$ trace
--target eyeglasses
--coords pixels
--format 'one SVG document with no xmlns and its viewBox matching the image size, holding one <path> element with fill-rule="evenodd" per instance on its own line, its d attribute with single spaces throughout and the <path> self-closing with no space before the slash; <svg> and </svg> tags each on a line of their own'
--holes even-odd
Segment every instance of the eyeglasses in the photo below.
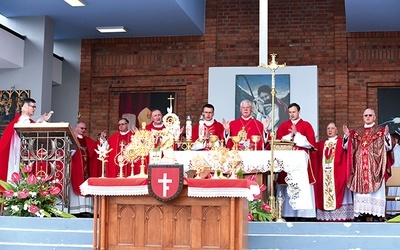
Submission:
<svg viewBox="0 0 400 250">
<path fill-rule="evenodd" d="M 120 123 L 122 124 L 118 124 L 118 126 L 122 126 L 128 124 L 126 123 Z"/>
<path fill-rule="evenodd" d="M 364 117 L 372 117 L 374 115 L 372 114 L 364 114 Z"/>
<path fill-rule="evenodd" d="M 31 107 L 35 109 L 37 107 L 34 105 L 29 105 L 27 106 Z"/>
<path fill-rule="evenodd" d="M 80 129 L 84 130 L 88 130 L 87 129 L 86 127 L 80 127 Z"/>
</svg>

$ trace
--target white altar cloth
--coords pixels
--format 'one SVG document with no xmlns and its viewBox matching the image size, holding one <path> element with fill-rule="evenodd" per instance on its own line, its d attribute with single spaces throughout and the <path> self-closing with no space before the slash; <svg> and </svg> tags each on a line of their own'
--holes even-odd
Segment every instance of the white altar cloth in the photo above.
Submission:
<svg viewBox="0 0 400 250">
<path fill-rule="evenodd" d="M 275 161 L 274 166 L 274 172 L 279 172 L 283 170 L 287 173 L 286 181 L 288 185 L 287 191 L 289 198 L 289 203 L 294 210 L 305 209 L 312 209 L 312 197 L 310 192 L 310 188 L 307 168 L 308 164 L 308 155 L 305 151 L 299 150 L 300 151 L 282 150 L 274 150 L 274 157 Z M 245 173 L 247 173 L 254 171 L 265 172 L 270 171 L 271 155 L 271 151 L 237 151 L 242 158 L 243 164 L 242 168 Z M 214 165 L 209 160 L 209 155 L 210 151 L 174 151 L 175 158 L 178 163 L 184 165 L 184 172 L 189 171 L 191 160 L 198 156 L 202 158 L 212 166 Z"/>
</svg>

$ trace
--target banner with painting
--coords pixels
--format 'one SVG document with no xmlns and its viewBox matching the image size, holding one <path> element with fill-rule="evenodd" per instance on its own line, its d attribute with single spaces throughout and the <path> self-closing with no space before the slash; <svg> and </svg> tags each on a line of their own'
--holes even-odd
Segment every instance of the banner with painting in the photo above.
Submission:
<svg viewBox="0 0 400 250">
<path fill-rule="evenodd" d="M 253 116 L 262 122 L 263 122 L 268 118 L 272 119 L 272 97 L 271 93 L 272 79 L 272 75 L 267 75 L 242 74 L 236 75 L 235 108 L 235 118 L 237 118 L 241 115 L 239 107 L 241 101 L 246 99 L 252 101 L 253 111 Z M 289 120 L 287 108 L 290 101 L 290 75 L 287 74 L 275 75 L 275 97 L 274 130 L 276 131 L 279 125 L 284 121 Z"/>
</svg>

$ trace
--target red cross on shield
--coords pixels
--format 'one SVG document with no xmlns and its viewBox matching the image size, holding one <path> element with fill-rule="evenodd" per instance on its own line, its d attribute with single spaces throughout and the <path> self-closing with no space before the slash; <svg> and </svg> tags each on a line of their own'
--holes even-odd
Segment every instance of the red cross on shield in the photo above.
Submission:
<svg viewBox="0 0 400 250">
<path fill-rule="evenodd" d="M 171 201 L 179 196 L 182 191 L 183 185 L 183 165 L 175 164 L 166 164 L 162 165 L 154 164 L 148 164 L 148 185 L 149 193 L 153 196 L 158 200 L 165 202 Z"/>
</svg>

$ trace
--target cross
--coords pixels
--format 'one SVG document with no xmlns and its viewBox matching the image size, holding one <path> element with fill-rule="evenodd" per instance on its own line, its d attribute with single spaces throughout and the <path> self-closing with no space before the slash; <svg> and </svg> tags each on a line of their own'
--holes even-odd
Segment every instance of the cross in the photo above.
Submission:
<svg viewBox="0 0 400 250">
<path fill-rule="evenodd" d="M 174 99 L 171 94 L 169 98 L 167 98 L 170 102 L 170 110 L 172 114 L 172 102 Z"/>
<path fill-rule="evenodd" d="M 275 72 L 280 68 L 284 68 L 286 67 L 286 63 L 279 65 L 277 61 L 275 59 L 277 55 L 278 54 L 273 53 L 271 55 L 270 53 L 272 60 L 271 58 L 271 62 L 267 65 L 266 65 L 262 63 L 260 66 L 263 68 L 269 68 L 272 72 L 272 88 L 275 88 Z"/>
<path fill-rule="evenodd" d="M 162 183 L 163 185 L 162 190 L 163 188 L 163 197 L 167 197 L 167 191 L 170 189 L 168 185 L 166 184 L 171 183 L 172 183 L 172 179 L 167 179 L 167 173 L 163 173 L 163 177 L 162 179 L 158 179 L 158 183 Z"/>
</svg>

